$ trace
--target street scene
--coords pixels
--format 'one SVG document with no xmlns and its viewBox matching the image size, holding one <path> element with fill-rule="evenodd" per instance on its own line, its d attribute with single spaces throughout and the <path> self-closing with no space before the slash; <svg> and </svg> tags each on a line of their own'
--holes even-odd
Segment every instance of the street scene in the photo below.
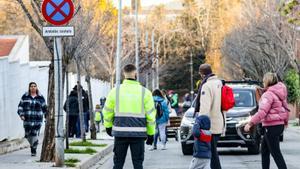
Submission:
<svg viewBox="0 0 300 169">
<path fill-rule="evenodd" d="M 153 151 L 146 150 L 145 164 L 144 165 L 145 169 L 151 168 L 164 169 L 180 169 L 187 168 L 191 160 L 192 156 L 183 156 L 181 149 L 180 144 L 171 138 L 168 144 L 168 151 L 161 150 Z M 220 148 L 220 155 L 222 166 L 223 168 L 234 169 L 252 169 L 261 167 L 260 162 L 260 155 L 248 155 L 246 148 Z M 298 169 L 299 163 L 297 159 L 299 158 L 298 152 L 299 146 L 300 146 L 298 142 L 299 138 L 299 130 L 297 131 L 293 129 L 288 129 L 285 133 L 286 138 L 284 142 L 282 142 L 281 147 L 282 151 L 287 158 L 288 169 Z M 110 154 L 109 157 L 101 161 L 95 165 L 92 169 L 108 169 L 113 168 L 112 154 Z M 124 168 L 133 168 L 131 161 L 130 154 L 128 154 Z M 276 168 L 275 163 L 272 161 L 270 168 Z"/>
<path fill-rule="evenodd" d="M 299 169 L 300 135 L 300 0 L 118 0 L 0 0 L 0 169 L 51 169 L 56 168 L 99 169 L 294 169 Z"/>
</svg>

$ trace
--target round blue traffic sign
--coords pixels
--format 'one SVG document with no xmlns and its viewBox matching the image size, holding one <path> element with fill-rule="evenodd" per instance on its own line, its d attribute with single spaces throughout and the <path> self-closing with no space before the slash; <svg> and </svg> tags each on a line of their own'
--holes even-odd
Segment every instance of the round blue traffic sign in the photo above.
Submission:
<svg viewBox="0 0 300 169">
<path fill-rule="evenodd" d="M 74 12 L 74 6 L 72 0 L 44 0 L 42 6 L 42 13 L 45 19 L 50 23 L 57 26 L 65 24 L 70 21 L 70 20 L 73 16 Z"/>
</svg>

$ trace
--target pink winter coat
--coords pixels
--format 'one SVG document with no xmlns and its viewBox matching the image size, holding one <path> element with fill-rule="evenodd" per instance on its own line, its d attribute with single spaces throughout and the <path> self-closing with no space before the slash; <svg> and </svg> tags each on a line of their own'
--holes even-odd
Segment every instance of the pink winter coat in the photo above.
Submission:
<svg viewBox="0 0 300 169">
<path fill-rule="evenodd" d="M 259 102 L 259 109 L 257 113 L 252 117 L 250 123 L 255 124 L 262 122 L 263 127 L 264 126 L 270 126 L 281 125 L 285 124 L 286 125 L 288 124 L 289 114 L 289 110 L 287 104 L 287 91 L 286 87 L 283 83 L 279 82 L 279 83 L 269 87 L 266 91 L 262 96 Z"/>
</svg>

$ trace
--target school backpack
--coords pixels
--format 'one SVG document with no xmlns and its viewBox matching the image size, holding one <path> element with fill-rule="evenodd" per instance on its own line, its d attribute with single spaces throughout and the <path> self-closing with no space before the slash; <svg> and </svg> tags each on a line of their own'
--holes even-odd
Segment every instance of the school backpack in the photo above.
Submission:
<svg viewBox="0 0 300 169">
<path fill-rule="evenodd" d="M 221 91 L 221 109 L 222 111 L 226 111 L 234 107 L 235 103 L 234 97 L 233 90 L 232 88 L 226 85 L 223 85 Z"/>
<path fill-rule="evenodd" d="M 161 101 L 155 101 L 156 114 L 156 118 L 158 119 L 162 117 L 163 115 L 163 110 L 162 106 Z"/>
</svg>

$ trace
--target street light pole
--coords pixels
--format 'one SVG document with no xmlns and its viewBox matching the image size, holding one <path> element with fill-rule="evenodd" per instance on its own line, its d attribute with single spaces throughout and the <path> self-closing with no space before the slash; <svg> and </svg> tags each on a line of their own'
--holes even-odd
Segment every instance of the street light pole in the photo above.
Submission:
<svg viewBox="0 0 300 169">
<path fill-rule="evenodd" d="M 156 51 L 156 89 L 159 89 L 159 50 L 158 52 L 159 48 L 158 50 L 159 44 L 157 44 L 156 48 L 157 46 Z"/>
<path fill-rule="evenodd" d="M 136 50 L 135 57 L 135 65 L 137 69 L 137 81 L 141 80 L 140 79 L 139 74 L 139 51 L 138 36 L 138 5 L 137 0 L 135 0 L 135 46 Z"/>
<path fill-rule="evenodd" d="M 154 58 L 155 51 L 154 36 L 154 28 L 152 31 L 152 57 L 151 55 L 152 64 L 153 66 Z M 151 65 L 152 82 L 152 90 L 156 89 L 155 88 L 155 79 L 154 70 Z"/>
<path fill-rule="evenodd" d="M 194 91 L 193 76 L 193 56 L 191 51 L 190 56 L 190 67 L 191 81 L 191 93 L 190 91 L 191 95 L 191 103 L 193 100 Z"/>
<path fill-rule="evenodd" d="M 120 60 L 122 53 L 121 48 L 122 50 L 122 39 L 121 41 L 122 33 L 122 19 L 121 21 L 122 17 L 122 0 L 119 0 L 118 15 L 118 32 L 117 43 L 116 60 L 116 85 L 119 86 L 120 84 L 121 79 L 120 78 Z"/>
<path fill-rule="evenodd" d="M 145 40 L 145 46 L 146 54 L 145 52 L 146 61 L 146 65 L 147 67 L 149 63 L 148 52 L 148 31 L 146 31 Z M 149 74 L 147 73 L 150 71 L 146 71 L 146 88 L 149 88 L 149 84 L 147 83 L 149 83 L 148 78 Z"/>
</svg>

